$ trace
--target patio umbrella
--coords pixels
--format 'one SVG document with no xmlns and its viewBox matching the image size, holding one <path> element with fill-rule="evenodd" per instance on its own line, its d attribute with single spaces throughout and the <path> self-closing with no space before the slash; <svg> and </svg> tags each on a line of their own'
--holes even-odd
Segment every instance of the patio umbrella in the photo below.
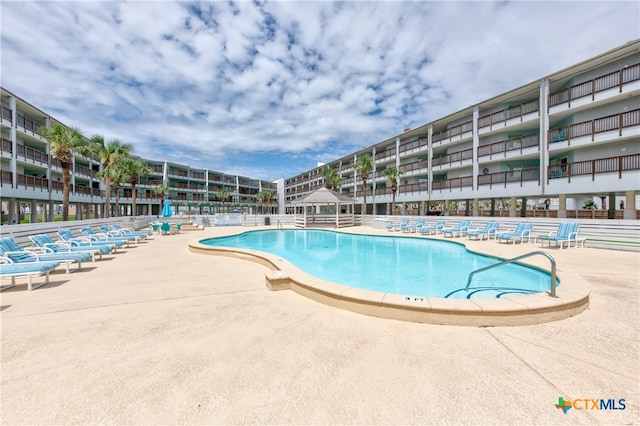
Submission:
<svg viewBox="0 0 640 426">
<path fill-rule="evenodd" d="M 172 212 L 170 202 L 167 198 L 164 202 L 163 208 L 161 214 L 164 218 L 170 217 L 172 216 Z"/>
</svg>

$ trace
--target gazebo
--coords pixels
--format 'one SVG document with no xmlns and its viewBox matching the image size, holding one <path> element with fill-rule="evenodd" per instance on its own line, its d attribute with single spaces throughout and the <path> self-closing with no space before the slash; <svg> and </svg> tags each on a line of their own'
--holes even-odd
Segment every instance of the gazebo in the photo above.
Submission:
<svg viewBox="0 0 640 426">
<path fill-rule="evenodd" d="M 311 227 L 333 227 L 340 228 L 354 225 L 354 212 L 355 200 L 347 196 L 323 187 L 299 199 L 291 202 L 296 205 L 295 210 L 295 226 L 304 228 Z"/>
</svg>

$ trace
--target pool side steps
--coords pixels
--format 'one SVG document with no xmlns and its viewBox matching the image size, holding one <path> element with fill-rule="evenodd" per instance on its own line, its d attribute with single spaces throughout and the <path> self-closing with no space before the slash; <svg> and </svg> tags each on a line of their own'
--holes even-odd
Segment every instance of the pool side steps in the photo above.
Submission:
<svg viewBox="0 0 640 426">
<path fill-rule="evenodd" d="M 273 291 L 286 290 L 290 289 L 291 280 L 289 276 L 286 272 L 279 270 L 275 271 L 270 271 L 265 273 L 266 285 L 269 290 Z"/>
</svg>

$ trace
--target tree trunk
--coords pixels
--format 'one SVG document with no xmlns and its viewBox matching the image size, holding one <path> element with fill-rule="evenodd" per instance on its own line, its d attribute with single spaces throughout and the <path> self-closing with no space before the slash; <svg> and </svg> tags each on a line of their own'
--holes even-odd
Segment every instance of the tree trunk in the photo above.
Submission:
<svg viewBox="0 0 640 426">
<path fill-rule="evenodd" d="M 62 163 L 63 185 L 63 200 L 62 221 L 68 221 L 69 211 L 70 189 L 71 191 L 70 176 L 70 165 L 67 163 Z"/>
<path fill-rule="evenodd" d="M 137 216 L 136 208 L 136 204 L 137 194 L 136 184 L 132 183 L 131 185 L 132 189 L 132 209 L 131 216 L 135 217 L 136 216 Z"/>
<path fill-rule="evenodd" d="M 111 217 L 110 206 L 110 198 L 111 184 L 109 176 L 105 177 L 105 184 L 106 188 L 105 195 L 105 218 L 107 218 Z"/>
</svg>

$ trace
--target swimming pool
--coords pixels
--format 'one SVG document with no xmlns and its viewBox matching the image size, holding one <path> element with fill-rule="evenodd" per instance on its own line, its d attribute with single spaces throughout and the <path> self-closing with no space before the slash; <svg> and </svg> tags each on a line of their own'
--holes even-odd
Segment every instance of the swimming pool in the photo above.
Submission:
<svg viewBox="0 0 640 426">
<path fill-rule="evenodd" d="M 497 263 L 498 259 L 469 252 L 462 244 L 430 239 L 349 234 L 324 230 L 289 229 L 249 231 L 236 235 L 206 239 L 199 242 L 206 246 L 238 248 L 266 252 L 280 256 L 309 274 L 334 283 L 380 292 L 402 295 L 445 298 L 478 299 L 496 298 L 546 292 L 550 287 L 550 275 L 542 270 L 515 264 L 510 264 L 475 275 L 468 292 L 464 290 L 469 274 L 473 271 Z"/>
</svg>

